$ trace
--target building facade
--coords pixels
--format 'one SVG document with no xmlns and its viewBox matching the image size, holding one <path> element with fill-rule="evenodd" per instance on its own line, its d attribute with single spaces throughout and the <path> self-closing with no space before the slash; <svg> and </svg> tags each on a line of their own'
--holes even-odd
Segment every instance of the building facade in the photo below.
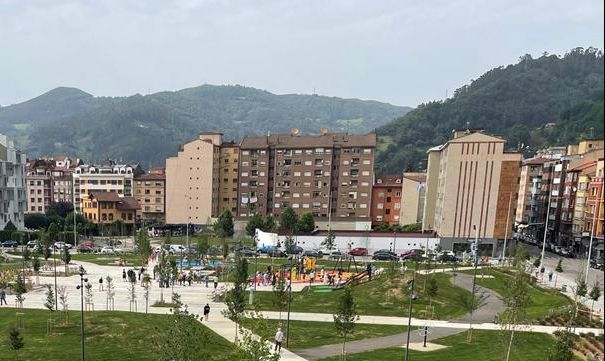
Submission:
<svg viewBox="0 0 605 361">
<path fill-rule="evenodd" d="M 27 213 L 44 213 L 51 204 L 61 202 L 73 203 L 73 191 L 72 174 L 79 163 L 79 160 L 70 158 L 65 156 L 61 156 L 56 158 L 28 160 L 26 166 L 27 208 Z"/>
<path fill-rule="evenodd" d="M 504 152 L 505 140 L 476 131 L 467 130 L 454 132 L 454 138 L 443 145 L 429 150 L 429 161 L 427 179 L 427 191 L 423 224 L 424 229 L 433 230 L 438 236 L 465 243 L 477 235 L 485 241 L 489 239 L 496 240 L 510 237 L 514 220 L 521 154 Z M 435 214 L 430 219 L 427 215 Z"/>
<path fill-rule="evenodd" d="M 372 190 L 371 216 L 372 222 L 372 226 L 383 224 L 394 225 L 399 225 L 402 199 L 402 175 L 386 175 L 382 176 L 376 177 Z"/>
<path fill-rule="evenodd" d="M 25 177 L 26 155 L 15 147 L 13 140 L 5 135 L 0 134 L 0 229 L 4 229 L 8 222 L 12 222 L 17 228 L 24 229 L 24 215 L 27 205 Z"/>
<path fill-rule="evenodd" d="M 135 177 L 144 173 L 139 165 L 122 164 L 118 164 L 112 161 L 108 162 L 100 165 L 80 165 L 76 167 L 73 176 L 75 198 L 74 202 L 77 209 L 82 210 L 81 199 L 87 199 L 90 192 L 110 192 L 118 194 L 120 196 L 133 197 L 133 182 Z"/>
<path fill-rule="evenodd" d="M 357 135 L 324 132 L 324 134 L 315 136 L 308 135 L 284 134 L 245 138 L 240 145 L 240 157 L 238 217 L 244 219 L 256 213 L 278 217 L 285 208 L 292 208 L 298 215 L 309 211 L 315 218 L 319 228 L 369 229 L 371 222 L 370 210 L 376 138 L 375 134 Z"/>
<path fill-rule="evenodd" d="M 204 132 L 199 134 L 198 139 L 182 145 L 176 156 L 168 158 L 166 162 L 166 224 L 198 224 L 203 225 L 212 223 L 212 219 L 217 217 L 223 209 L 232 210 L 237 199 L 237 188 L 239 149 L 237 143 L 222 143 L 222 133 L 212 132 Z"/>
<path fill-rule="evenodd" d="M 145 223 L 165 223 L 165 194 L 166 178 L 165 174 L 156 172 L 152 173 L 151 172 L 135 177 L 134 182 L 134 197 L 138 202 L 141 208 L 137 214 L 137 220 L 140 220 Z"/>
<path fill-rule="evenodd" d="M 402 196 L 400 216 L 399 221 L 400 225 L 405 225 L 418 223 L 422 223 L 425 198 L 426 178 L 426 173 L 414 173 L 404 172 L 402 179 Z"/>
<path fill-rule="evenodd" d="M 124 231 L 132 234 L 136 220 L 136 212 L 141 208 L 135 198 L 127 196 L 121 196 L 116 192 L 106 192 L 92 191 L 87 193 L 85 198 L 82 198 L 82 212 L 93 224 L 109 225 L 119 221 L 123 223 L 125 227 Z"/>
</svg>

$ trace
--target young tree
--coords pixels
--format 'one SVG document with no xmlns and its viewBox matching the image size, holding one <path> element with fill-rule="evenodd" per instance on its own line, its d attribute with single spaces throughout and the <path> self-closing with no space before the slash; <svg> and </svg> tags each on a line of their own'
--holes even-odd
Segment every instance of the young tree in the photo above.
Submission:
<svg viewBox="0 0 605 361">
<path fill-rule="evenodd" d="M 554 344 L 547 352 L 547 361 L 571 361 L 573 358 L 573 338 L 572 334 L 569 329 L 567 329 L 555 333 L 556 340 Z"/>
<path fill-rule="evenodd" d="M 592 321 L 592 316 L 594 309 L 594 303 L 599 300 L 601 296 L 601 292 L 600 290 L 598 281 L 595 280 L 593 286 L 588 295 L 592 302 L 591 306 L 591 310 L 590 317 Z"/>
<path fill-rule="evenodd" d="M 271 215 L 267 215 L 265 219 L 264 224 L 262 230 L 266 232 L 272 232 L 275 228 L 276 224 L 274 219 Z"/>
<path fill-rule="evenodd" d="M 279 311 L 279 320 L 281 320 L 281 315 L 287 304 L 287 300 L 288 294 L 286 284 L 285 276 L 283 270 L 279 272 L 279 277 L 273 287 L 273 304 L 275 308 Z"/>
<path fill-rule="evenodd" d="M 189 312 L 186 305 L 183 305 L 178 294 L 172 293 L 172 300 L 173 307 L 169 316 L 170 321 L 160 327 L 156 327 L 155 333 L 151 336 L 152 346 L 158 361 L 171 361 L 175 360 L 184 361 L 188 361 L 207 360 L 212 356 L 208 350 L 208 335 L 204 328 L 198 326 L 201 319 L 198 315 Z"/>
<path fill-rule="evenodd" d="M 299 232 L 304 233 L 309 233 L 314 231 L 315 229 L 315 224 L 313 215 L 309 212 L 304 212 L 298 221 L 296 225 L 296 228 Z"/>
<path fill-rule="evenodd" d="M 64 247 L 63 250 L 61 257 L 62 261 L 64 262 L 65 268 L 65 275 L 67 275 L 69 270 L 68 271 L 68 266 L 71 261 L 72 258 L 68 247 Z"/>
<path fill-rule="evenodd" d="M 22 254 L 23 259 L 25 262 L 29 262 L 31 258 L 31 253 L 29 249 L 29 248 L 26 247 L 23 251 Z"/>
<path fill-rule="evenodd" d="M 290 234 L 294 234 L 297 230 L 296 228 L 298 223 L 298 217 L 292 208 L 288 207 L 281 213 L 280 218 L 279 224 L 281 229 L 288 231 Z"/>
<path fill-rule="evenodd" d="M 221 238 L 232 237 L 234 233 L 234 226 L 232 213 L 226 208 L 219 216 L 216 222 L 213 227 L 215 232 L 217 236 Z"/>
<path fill-rule="evenodd" d="M 245 310 L 246 301 L 245 298 L 245 290 L 247 285 L 248 273 L 248 261 L 238 253 L 236 253 L 235 264 L 236 267 L 234 273 L 233 288 L 226 294 L 225 301 L 227 308 L 223 311 L 223 315 L 232 321 L 236 323 L 235 338 L 237 344 L 239 323 Z"/>
<path fill-rule="evenodd" d="M 322 241 L 321 245 L 330 250 L 334 249 L 335 245 L 335 234 L 333 230 L 329 229 L 326 238 Z"/>
<path fill-rule="evenodd" d="M 17 359 L 19 358 L 18 355 L 18 351 L 23 348 L 25 344 L 24 343 L 23 338 L 20 334 L 20 332 L 17 328 L 13 327 L 12 327 L 9 332 L 9 336 L 8 343 L 10 349 L 14 351 L 17 355 Z"/>
<path fill-rule="evenodd" d="M 149 237 L 146 230 L 141 229 L 137 235 L 136 242 L 137 252 L 142 258 L 143 264 L 146 264 L 148 260 L 152 253 L 152 249 L 150 243 Z"/>
<path fill-rule="evenodd" d="M 267 335 L 271 335 L 272 331 L 269 324 L 259 311 L 255 310 L 256 311 L 246 313 L 246 317 L 249 324 L 253 325 L 252 329 L 259 335 L 257 336 L 250 331 L 240 326 L 240 332 L 241 336 L 236 354 L 230 357 L 230 360 L 239 361 L 278 361 L 281 356 L 277 353 L 273 353 L 271 347 L 271 341 Z"/>
<path fill-rule="evenodd" d="M 108 276 L 107 276 L 105 280 L 106 280 L 105 291 L 106 289 L 106 310 L 113 310 L 114 308 L 115 286 L 112 277 Z"/>
<path fill-rule="evenodd" d="M 25 299 L 24 295 L 27 291 L 24 278 L 23 277 L 21 273 L 17 274 L 16 282 L 14 290 L 16 296 L 16 300 L 18 304 L 19 307 L 23 307 L 23 303 Z"/>
<path fill-rule="evenodd" d="M 59 228 L 56 223 L 52 222 L 49 226 L 47 230 L 47 234 L 48 244 L 52 246 L 53 243 L 58 241 L 59 237 Z"/>
<path fill-rule="evenodd" d="M 84 295 L 86 305 L 89 309 L 89 311 L 94 310 L 93 297 L 93 287 L 91 283 L 87 282 L 84 287 L 85 287 L 85 297 Z"/>
<path fill-rule="evenodd" d="M 137 300 L 136 291 L 136 278 L 133 280 L 128 280 L 128 287 L 129 311 L 132 312 L 136 312 L 137 310 L 137 303 L 136 298 Z"/>
<path fill-rule="evenodd" d="M 437 281 L 434 277 L 430 277 L 428 286 L 426 290 L 426 293 L 429 298 L 429 306 L 432 306 L 432 298 L 434 298 L 438 293 L 438 286 Z"/>
<path fill-rule="evenodd" d="M 39 273 L 41 266 L 41 264 L 38 253 L 36 250 L 32 255 L 32 269 L 36 276 L 36 284 L 40 283 L 39 282 Z"/>
<path fill-rule="evenodd" d="M 58 295 L 58 299 L 62 310 L 64 322 L 66 325 L 68 322 L 68 295 L 67 288 L 64 286 L 59 286 L 57 291 Z"/>
<path fill-rule="evenodd" d="M 285 237 L 284 243 L 284 247 L 286 251 L 288 251 L 292 250 L 295 245 L 294 237 L 290 235 L 289 235 Z"/>
<path fill-rule="evenodd" d="M 44 247 L 43 250 L 44 254 L 43 254 L 45 261 L 49 259 L 52 255 L 52 253 L 51 246 L 47 245 L 42 246 Z"/>
<path fill-rule="evenodd" d="M 530 276 L 524 271 L 523 258 L 523 251 L 518 250 L 515 257 L 517 260 L 514 267 L 514 275 L 506 280 L 505 294 L 503 295 L 503 299 L 506 309 L 498 316 L 504 332 L 510 330 L 510 335 L 507 344 L 505 359 L 507 361 L 509 360 L 517 325 L 527 318 L 526 309 L 530 301 L 529 295 L 530 287 Z"/>
<path fill-rule="evenodd" d="M 144 290 L 145 306 L 145 312 L 147 315 L 148 311 L 148 308 L 150 292 L 151 282 L 151 278 L 147 272 L 143 276 L 143 286 Z"/>
<path fill-rule="evenodd" d="M 558 276 L 558 274 L 563 272 L 564 271 L 562 265 L 562 259 L 559 259 L 557 265 L 555 269 L 556 272 L 555 279 L 554 287 L 556 288 Z"/>
<path fill-rule="evenodd" d="M 353 334 L 355 329 L 356 323 L 355 323 L 359 318 L 357 313 L 356 306 L 351 289 L 348 285 L 340 296 L 338 300 L 336 313 L 333 316 L 336 333 L 343 339 L 342 348 L 342 356 L 344 360 L 346 357 L 346 341 L 348 336 Z"/>
<path fill-rule="evenodd" d="M 55 300 L 55 295 L 52 286 L 47 284 L 46 286 L 45 284 L 46 290 L 45 294 L 46 296 L 44 304 L 44 305 L 51 313 L 55 311 L 56 307 Z"/>
<path fill-rule="evenodd" d="M 541 263 L 541 259 L 540 257 L 536 257 L 536 258 L 533 263 L 533 266 L 536 268 L 540 267 Z"/>
</svg>

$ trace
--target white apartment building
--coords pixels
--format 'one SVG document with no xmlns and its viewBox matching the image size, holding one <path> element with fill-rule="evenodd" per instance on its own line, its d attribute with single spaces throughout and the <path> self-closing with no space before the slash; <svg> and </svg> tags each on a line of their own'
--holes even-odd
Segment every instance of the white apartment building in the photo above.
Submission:
<svg viewBox="0 0 605 361">
<path fill-rule="evenodd" d="M 26 155 L 19 150 L 16 149 L 13 141 L 5 135 L 0 134 L 0 229 L 3 229 L 10 220 L 17 228 L 22 229 L 24 226 L 24 214 L 27 205 L 26 196 L 25 173 Z"/>
</svg>

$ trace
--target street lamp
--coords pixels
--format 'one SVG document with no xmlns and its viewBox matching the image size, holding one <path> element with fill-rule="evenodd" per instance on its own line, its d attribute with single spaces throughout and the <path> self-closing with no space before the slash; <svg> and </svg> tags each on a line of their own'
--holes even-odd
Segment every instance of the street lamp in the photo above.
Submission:
<svg viewBox="0 0 605 361">
<path fill-rule="evenodd" d="M 81 266 L 79 268 L 80 281 L 80 285 L 77 286 L 81 293 L 81 325 L 80 329 L 81 337 L 81 361 L 85 361 L 85 347 L 84 326 L 84 298 L 83 293 L 84 287 L 84 283 L 89 281 L 84 277 L 85 273 L 85 269 Z"/>
<path fill-rule="evenodd" d="M 292 270 L 290 270 L 289 284 L 288 287 L 288 313 L 287 317 L 286 334 L 286 348 L 289 348 L 289 341 L 290 321 L 291 304 L 292 288 Z"/>
<path fill-rule="evenodd" d="M 414 274 L 414 278 L 411 280 L 407 282 L 408 286 L 409 299 L 408 318 L 407 340 L 406 343 L 405 358 L 403 360 L 408 361 L 409 357 L 409 352 L 410 334 L 411 328 L 412 308 L 414 295 L 415 273 Z"/>
<path fill-rule="evenodd" d="M 54 274 L 54 284 L 55 304 L 55 310 L 58 311 L 58 303 L 57 284 L 57 278 L 56 261 L 55 244 L 52 245 L 53 249 L 53 254 Z"/>
</svg>

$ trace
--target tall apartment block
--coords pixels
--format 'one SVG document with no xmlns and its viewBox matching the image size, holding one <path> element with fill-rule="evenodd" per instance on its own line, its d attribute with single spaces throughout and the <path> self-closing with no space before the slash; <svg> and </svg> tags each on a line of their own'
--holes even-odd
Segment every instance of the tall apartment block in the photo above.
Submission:
<svg viewBox="0 0 605 361">
<path fill-rule="evenodd" d="M 12 222 L 17 228 L 22 229 L 24 226 L 24 213 L 27 207 L 25 177 L 25 173 L 26 155 L 16 148 L 13 141 L 5 135 L 0 134 L 0 229 L 4 229 L 8 222 Z"/>
<path fill-rule="evenodd" d="M 593 256 L 597 258 L 602 258 L 604 251 L 603 245 L 605 225 L 605 203 L 604 198 L 605 194 L 604 169 L 604 159 L 600 158 L 597 162 L 596 172 L 594 177 L 591 180 L 588 186 L 587 192 L 585 212 L 585 222 L 584 229 L 588 232 L 587 237 L 582 237 L 583 245 L 588 246 L 591 236 L 593 239 Z"/>
<path fill-rule="evenodd" d="M 99 165 L 79 165 L 73 174 L 73 178 L 75 193 L 75 203 L 76 209 L 82 210 L 81 204 L 83 199 L 87 199 L 90 192 L 110 192 L 118 194 L 120 196 L 133 197 L 133 181 L 136 176 L 143 174 L 142 168 L 138 165 L 122 164 L 118 164 L 112 161 Z"/>
<path fill-rule="evenodd" d="M 210 132 L 204 132 L 199 134 L 198 138 L 181 146 L 176 156 L 166 159 L 166 224 L 209 224 L 225 209 L 233 210 L 237 208 L 237 191 L 239 159 L 239 148 L 236 143 L 222 143 L 222 133 Z"/>
<path fill-rule="evenodd" d="M 402 225 L 421 223 L 423 219 L 423 214 L 425 199 L 426 173 L 408 172 L 404 172 L 402 178 L 402 195 L 400 215 L 399 223 Z"/>
<path fill-rule="evenodd" d="M 468 241 L 475 238 L 475 229 L 485 245 L 482 252 L 495 254 L 499 240 L 511 235 L 517 198 L 517 190 L 522 156 L 518 153 L 509 153 L 504 151 L 505 140 L 479 131 L 463 130 L 454 132 L 453 139 L 442 145 L 429 149 L 426 194 L 423 221 L 423 229 L 432 230 L 445 242 L 451 242 L 453 250 L 457 247 L 467 248 Z"/>
<path fill-rule="evenodd" d="M 278 217 L 284 209 L 289 207 L 299 214 L 307 212 L 312 213 L 319 228 L 366 230 L 371 227 L 370 211 L 376 134 L 358 135 L 325 132 L 321 135 L 300 135 L 293 134 L 275 134 L 266 136 L 246 137 L 240 144 L 240 160 L 238 217 L 245 218 L 257 213 Z"/>
<path fill-rule="evenodd" d="M 64 202 L 73 203 L 73 187 L 72 174 L 79 163 L 79 160 L 70 158 L 65 156 L 61 156 L 56 158 L 28 160 L 26 166 L 27 208 L 27 213 L 44 213 L 51 204 L 59 202 Z"/>
</svg>

